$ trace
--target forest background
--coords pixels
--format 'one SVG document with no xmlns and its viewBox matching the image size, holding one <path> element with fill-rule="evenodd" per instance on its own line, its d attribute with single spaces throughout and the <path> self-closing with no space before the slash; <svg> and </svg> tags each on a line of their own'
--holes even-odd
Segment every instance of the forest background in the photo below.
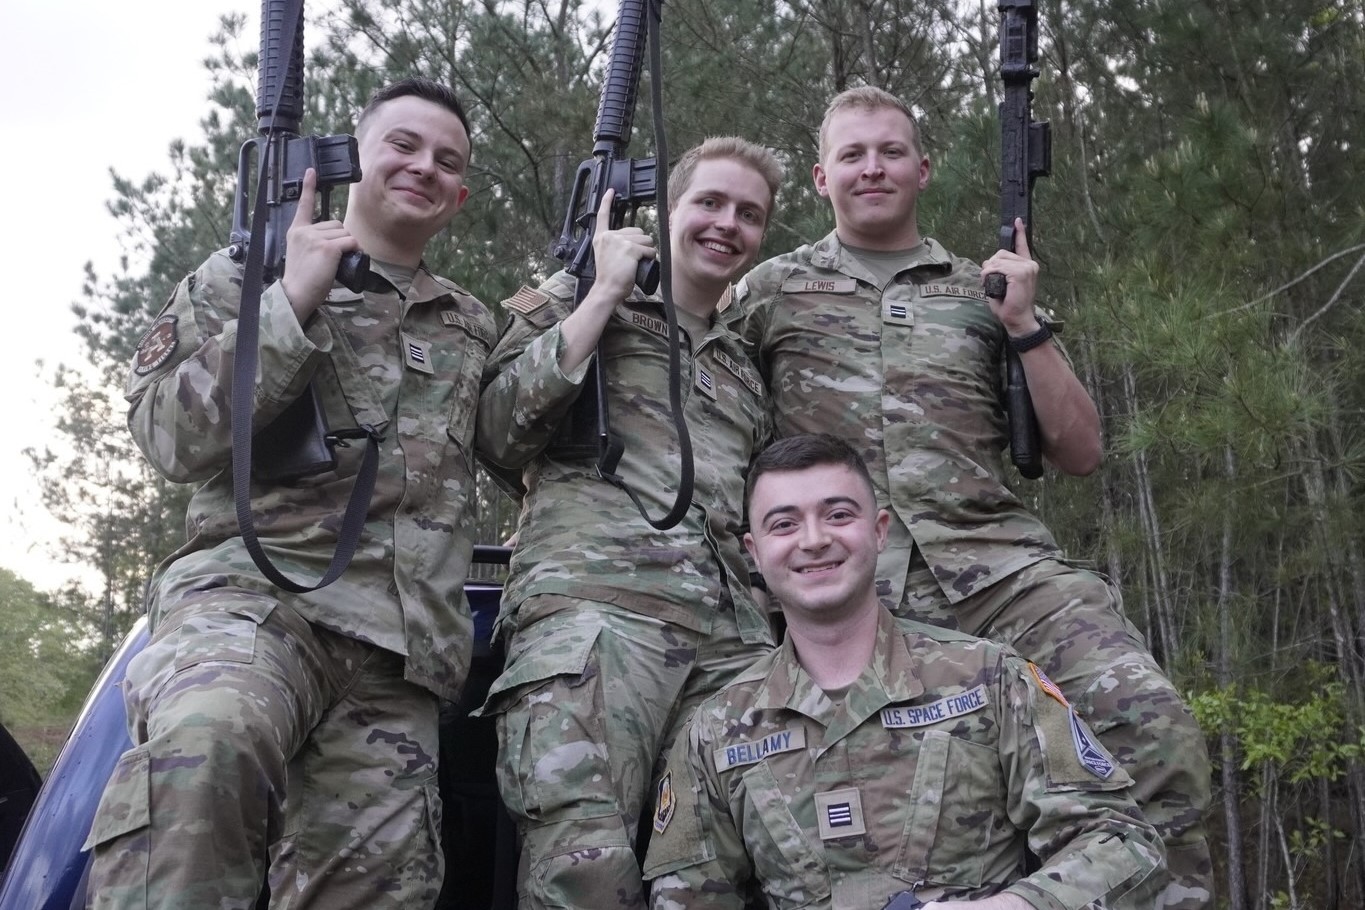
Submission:
<svg viewBox="0 0 1365 910">
<path fill-rule="evenodd" d="M 1193 706 L 1210 740 L 1216 801 L 1212 816 L 1221 907 L 1365 907 L 1365 421 L 1365 2 L 1351 0 L 1070 0 L 1042 4 L 1042 62 L 1034 115 L 1053 124 L 1053 174 L 1037 185 L 1034 237 L 1048 305 L 1065 321 L 1065 344 L 1103 415 L 1108 458 L 1096 475 L 1017 484 L 1070 551 L 1120 581 L 1128 614 Z M 256 131 L 254 40 L 244 14 L 225 17 L 205 63 L 213 80 L 198 142 L 173 142 L 165 170 L 142 178 L 116 175 L 109 207 L 130 257 L 108 275 L 88 267 L 77 329 L 90 365 L 56 370 L 63 397 L 53 444 L 30 450 L 33 477 L 51 511 L 67 517 L 66 556 L 91 568 L 101 585 L 44 592 L 0 569 L 0 717 L 45 769 L 101 663 L 140 612 L 142 587 L 152 567 L 181 541 L 187 490 L 147 471 L 124 429 L 121 390 L 133 347 L 177 281 L 226 240 L 238 145 Z M 865 82 L 885 87 L 916 107 L 935 174 L 921 205 L 921 227 L 959 254 L 984 259 L 996 240 L 998 149 L 997 9 L 983 0 L 670 0 L 663 6 L 664 112 L 674 153 L 709 135 L 739 132 L 776 149 L 788 172 L 764 255 L 818 239 L 832 226 L 828 208 L 809 190 L 817 124 L 831 94 Z M 576 164 L 588 154 L 614 9 L 584 0 L 337 0 L 326 18 L 310 21 L 306 128 L 313 133 L 347 132 L 365 97 L 381 82 L 415 73 L 449 82 L 467 102 L 474 127 L 470 202 L 427 259 L 490 304 L 547 275 Z M 516 509 L 485 484 L 478 499 L 482 540 L 503 540 Z M 647 87 L 641 91 L 631 154 L 653 153 Z"/>
</svg>

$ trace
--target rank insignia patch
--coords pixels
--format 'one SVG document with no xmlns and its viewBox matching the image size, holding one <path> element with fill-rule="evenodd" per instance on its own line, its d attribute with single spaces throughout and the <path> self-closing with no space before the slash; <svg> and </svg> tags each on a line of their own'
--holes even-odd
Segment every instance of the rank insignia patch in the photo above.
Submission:
<svg viewBox="0 0 1365 910">
<path fill-rule="evenodd" d="M 139 375 L 146 375 L 163 365 L 172 355 L 178 347 L 177 317 L 173 315 L 162 315 L 144 335 L 138 345 L 133 373 Z"/>
<path fill-rule="evenodd" d="M 865 834 L 866 828 L 862 810 L 859 791 L 854 787 L 815 794 L 818 827 L 822 840 L 828 840 Z"/>
<path fill-rule="evenodd" d="M 656 833 L 662 834 L 672 819 L 676 809 L 676 802 L 671 785 L 671 772 L 666 772 L 661 779 L 657 787 L 653 828 Z"/>
</svg>

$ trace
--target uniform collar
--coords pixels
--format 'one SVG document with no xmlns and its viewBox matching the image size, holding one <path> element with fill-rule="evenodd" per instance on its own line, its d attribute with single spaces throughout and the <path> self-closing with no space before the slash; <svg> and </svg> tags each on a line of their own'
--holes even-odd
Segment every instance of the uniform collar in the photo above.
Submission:
<svg viewBox="0 0 1365 910">
<path fill-rule="evenodd" d="M 810 260 L 812 266 L 831 270 L 876 285 L 876 279 L 841 242 L 836 231 L 832 231 L 813 246 Z M 921 253 L 906 264 L 900 271 L 926 268 L 946 274 L 952 270 L 952 257 L 938 242 L 925 236 Z"/>
</svg>

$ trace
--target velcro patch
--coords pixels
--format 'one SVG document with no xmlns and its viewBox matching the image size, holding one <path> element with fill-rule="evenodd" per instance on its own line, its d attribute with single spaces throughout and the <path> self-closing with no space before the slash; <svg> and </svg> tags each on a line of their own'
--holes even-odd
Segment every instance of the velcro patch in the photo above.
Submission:
<svg viewBox="0 0 1365 910">
<path fill-rule="evenodd" d="M 772 734 L 759 740 L 738 743 L 714 750 L 713 756 L 717 770 L 722 771 L 739 766 L 758 763 L 769 755 L 801 749 L 806 746 L 805 730 L 801 728 L 795 728 Z"/>
<path fill-rule="evenodd" d="M 1113 775 L 1116 768 L 1107 753 L 1096 741 L 1092 733 L 1075 712 L 1071 710 L 1070 719 L 1073 739 L 1078 759 L 1084 767 L 1102 779 L 1107 779 Z"/>
<path fill-rule="evenodd" d="M 546 293 L 523 285 L 513 296 L 503 301 L 503 306 L 507 308 L 526 315 L 530 315 L 549 303 L 552 298 Z"/>
<path fill-rule="evenodd" d="M 717 399 L 717 395 L 714 378 L 710 371 L 703 366 L 698 364 L 696 368 L 696 387 L 709 398 L 714 401 Z"/>
<path fill-rule="evenodd" d="M 178 347 L 177 316 L 167 314 L 159 317 L 141 339 L 136 351 L 134 373 L 138 375 L 146 375 L 163 365 L 173 354 Z"/>
<path fill-rule="evenodd" d="M 930 725 L 978 711 L 990 704 L 985 685 L 980 685 L 969 691 L 947 697 L 928 704 L 889 707 L 881 710 L 881 718 L 884 728 L 891 729 L 911 728 Z"/>
<path fill-rule="evenodd" d="M 434 367 L 432 363 L 432 346 L 430 342 L 421 340 L 402 332 L 404 362 L 409 369 L 428 374 L 434 374 Z"/>
<path fill-rule="evenodd" d="M 714 352 L 714 359 L 737 377 L 757 396 L 761 396 L 763 392 L 761 384 L 752 371 L 742 364 L 729 356 L 723 351 L 718 350 Z"/>
<path fill-rule="evenodd" d="M 1057 701 L 1064 707 L 1070 710 L 1070 705 L 1062 691 L 1043 672 L 1036 664 L 1029 662 L 1028 666 L 1042 690 Z"/>
<path fill-rule="evenodd" d="M 951 296 L 985 300 L 986 296 L 983 290 L 951 285 L 937 284 L 922 284 L 917 286 L 920 296 Z"/>
<path fill-rule="evenodd" d="M 843 789 L 816 793 L 814 797 L 819 830 L 822 841 L 866 834 L 866 827 L 861 804 L 859 791 L 855 788 Z"/>
<path fill-rule="evenodd" d="M 653 826 L 655 832 L 660 834 L 664 833 L 675 813 L 677 804 L 671 784 L 671 772 L 666 772 L 657 785 Z"/>
<path fill-rule="evenodd" d="M 781 289 L 783 293 L 819 293 L 848 294 L 855 293 L 857 289 L 857 280 L 852 278 L 828 279 L 791 278 L 784 281 Z"/>
<path fill-rule="evenodd" d="M 882 316 L 885 321 L 904 323 L 913 323 L 912 311 L 909 305 L 904 301 L 882 300 Z"/>
<path fill-rule="evenodd" d="M 617 312 L 631 324 L 645 329 L 660 336 L 667 338 L 669 333 L 668 324 L 665 320 L 650 316 L 621 306 Z"/>
</svg>

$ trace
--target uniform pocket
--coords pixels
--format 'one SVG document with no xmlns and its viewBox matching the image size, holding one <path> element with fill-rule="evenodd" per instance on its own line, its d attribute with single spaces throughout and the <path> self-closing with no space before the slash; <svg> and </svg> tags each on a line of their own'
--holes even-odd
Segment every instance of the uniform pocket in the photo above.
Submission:
<svg viewBox="0 0 1365 910">
<path fill-rule="evenodd" d="M 90 831 L 82 849 L 87 850 L 106 843 L 120 836 L 141 830 L 150 824 L 150 755 L 147 746 L 138 746 L 124 753 L 119 760 L 104 790 Z"/>
<path fill-rule="evenodd" d="M 176 634 L 175 672 L 179 672 L 203 663 L 216 662 L 250 663 L 254 660 L 257 629 L 264 617 L 222 612 L 196 614 L 186 617 Z"/>
<path fill-rule="evenodd" d="M 494 684 L 480 714 L 494 717 L 499 743 L 498 780 L 503 799 L 510 813 L 533 822 L 556 821 L 613 815 L 619 812 L 612 791 L 599 666 L 594 651 L 599 632 L 595 627 L 581 635 L 576 628 L 569 636 L 536 642 L 536 647 L 524 651 Z"/>
<path fill-rule="evenodd" d="M 941 730 L 926 731 L 920 749 L 914 782 L 908 792 L 917 796 L 905 824 L 900 855 L 893 873 L 904 881 L 974 888 L 984 883 L 986 851 L 992 827 L 1000 822 L 991 815 L 1003 815 L 1006 801 L 998 783 L 999 763 L 995 750 L 987 746 L 969 742 Z"/>
<path fill-rule="evenodd" d="M 823 861 L 815 859 L 823 854 L 823 847 L 811 842 L 790 809 L 788 796 L 783 792 L 767 762 L 761 762 L 744 772 L 742 779 L 747 801 L 753 811 L 744 813 L 743 837 L 754 864 L 755 878 L 761 883 L 772 907 L 784 909 L 828 904 L 831 894 L 830 885 Z"/>
</svg>

